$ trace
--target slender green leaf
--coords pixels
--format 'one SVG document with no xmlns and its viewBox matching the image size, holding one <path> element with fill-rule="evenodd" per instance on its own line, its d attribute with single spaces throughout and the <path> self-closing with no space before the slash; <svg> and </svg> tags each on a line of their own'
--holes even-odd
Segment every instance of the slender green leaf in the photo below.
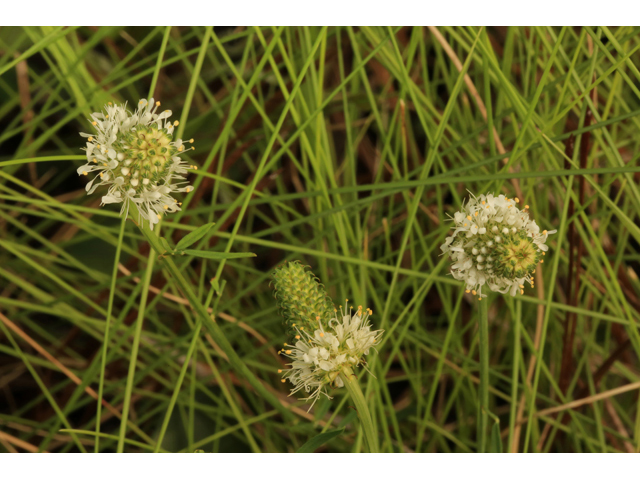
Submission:
<svg viewBox="0 0 640 480">
<path fill-rule="evenodd" d="M 344 433 L 345 429 L 341 428 L 339 429 L 331 430 L 324 433 L 319 434 L 312 438 L 303 445 L 297 450 L 297 453 L 311 453 L 315 452 L 318 448 L 329 442 L 340 435 Z"/>
<path fill-rule="evenodd" d="M 257 254 L 246 252 L 248 253 L 217 252 L 202 250 L 198 250 L 188 249 L 179 253 L 182 253 L 193 256 L 211 259 L 216 260 L 231 259 L 240 258 L 255 257 Z"/>
<path fill-rule="evenodd" d="M 180 240 L 176 246 L 176 250 L 182 251 L 183 250 L 199 240 L 216 224 L 214 223 L 208 223 L 199 227 L 195 230 L 188 234 Z"/>
</svg>

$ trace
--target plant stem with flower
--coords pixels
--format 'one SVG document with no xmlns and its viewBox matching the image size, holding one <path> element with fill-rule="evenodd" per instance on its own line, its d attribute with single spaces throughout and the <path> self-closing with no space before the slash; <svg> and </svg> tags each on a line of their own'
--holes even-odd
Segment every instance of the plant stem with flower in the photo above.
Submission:
<svg viewBox="0 0 640 480">
<path fill-rule="evenodd" d="M 283 374 L 282 382 L 289 380 L 293 385 L 291 395 L 303 390 L 309 394 L 306 400 L 312 400 L 309 410 L 322 395 L 331 399 L 327 389 L 345 387 L 356 407 L 370 453 L 378 451 L 377 434 L 366 402 L 353 369 L 361 365 L 366 370 L 364 358 L 379 341 L 383 330 L 372 330 L 369 321 L 372 311 L 359 306 L 355 312 L 346 299 L 344 309 L 340 306 L 340 315 L 327 295 L 323 285 L 319 283 L 313 274 L 298 262 L 289 262 L 277 268 L 273 275 L 276 300 L 291 334 L 295 340 L 294 344 L 285 343 L 279 353 L 290 359 L 289 369 L 278 371 Z"/>
<path fill-rule="evenodd" d="M 105 186 L 109 189 L 102 199 L 102 204 L 122 203 L 120 213 L 123 219 L 132 218 L 157 255 L 164 257 L 162 264 L 168 271 L 216 343 L 226 355 L 232 367 L 245 378 L 256 391 L 287 419 L 291 419 L 292 415 L 243 362 L 216 322 L 211 316 L 171 257 L 178 253 L 215 259 L 247 257 L 254 254 L 198 251 L 180 249 L 180 244 L 190 237 L 189 245 L 203 236 L 211 225 L 204 225 L 182 239 L 174 252 L 154 229 L 164 214 L 180 210 L 181 203 L 171 195 L 180 192 L 190 192 L 194 187 L 185 184 L 183 175 L 196 166 L 188 166 L 179 156 L 185 152 L 185 142 L 172 136 L 178 122 L 169 123 L 170 111 L 156 113 L 160 102 L 142 99 L 132 113 L 125 105 L 106 104 L 103 112 L 92 113 L 90 122 L 96 132 L 90 134 L 82 133 L 87 139 L 86 148 L 87 163 L 78 169 L 78 175 L 87 176 L 91 173 L 98 173 L 86 186 L 87 193 L 91 194 L 100 186 Z M 125 432 L 124 422 L 119 441 L 121 451 Z M 130 373 L 135 369 L 135 353 Z"/>
<path fill-rule="evenodd" d="M 481 301 L 488 296 L 481 291 L 485 286 L 494 292 L 524 295 L 525 283 L 534 286 L 534 273 L 538 264 L 544 262 L 543 258 L 548 250 L 546 243 L 547 237 L 557 231 L 542 230 L 529 216 L 529 205 L 520 210 L 518 198 L 509 198 L 504 195 L 473 195 L 453 217 L 454 231 L 441 247 L 443 254 L 448 254 L 452 262 L 451 273 L 453 277 L 465 283 L 466 292 L 478 297 L 478 314 L 480 377 L 478 415 L 478 452 L 486 452 L 486 434 L 489 412 L 489 351 L 488 302 Z"/>
</svg>

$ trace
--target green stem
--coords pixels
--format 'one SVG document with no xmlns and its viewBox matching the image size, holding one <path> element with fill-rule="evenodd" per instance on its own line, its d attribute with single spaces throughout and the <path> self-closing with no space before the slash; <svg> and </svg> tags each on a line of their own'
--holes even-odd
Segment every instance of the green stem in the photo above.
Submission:
<svg viewBox="0 0 640 480">
<path fill-rule="evenodd" d="M 111 319 L 115 293 L 116 289 L 116 283 L 121 250 L 126 222 L 126 217 L 122 217 L 121 223 L 114 261 L 109 296 L 106 319 L 106 323 L 104 337 L 101 362 L 101 369 L 99 383 L 97 408 L 96 417 L 96 423 L 95 453 L 99 453 L 101 418 L 101 409 L 102 405 L 107 352 L 109 341 Z"/>
<path fill-rule="evenodd" d="M 202 325 L 202 321 L 198 321 L 186 356 L 183 364 L 175 387 L 166 412 L 161 428 L 155 448 L 154 453 L 158 453 L 160 451 L 163 440 L 176 402 L 185 376 L 190 364 L 191 358 L 195 350 L 196 345 L 200 337 L 200 333 Z"/>
<path fill-rule="evenodd" d="M 165 257 L 162 262 L 162 266 L 166 268 L 189 302 L 190 306 L 194 309 L 214 340 L 221 348 L 227 356 L 230 364 L 235 371 L 243 376 L 255 390 L 261 396 L 289 421 L 294 418 L 287 407 L 283 406 L 275 395 L 269 391 L 250 369 L 245 364 L 227 338 L 217 322 L 213 319 L 195 293 L 171 257 Z M 162 254 L 165 250 L 160 243 L 157 234 L 150 230 L 148 222 L 144 221 L 138 226 L 145 237 L 157 254 Z M 139 211 L 133 202 L 130 206 L 130 216 L 137 224 L 139 217 Z"/>
<path fill-rule="evenodd" d="M 478 410 L 478 453 L 486 453 L 486 435 L 488 423 L 489 401 L 489 343 L 488 320 L 488 301 L 478 301 L 478 307 L 479 343 L 480 369 L 479 401 Z"/>
<path fill-rule="evenodd" d="M 370 412 L 356 376 L 355 376 L 350 368 L 343 368 L 340 375 L 349 394 L 356 408 L 370 453 L 378 453 L 378 438 L 375 430 Z"/>
<path fill-rule="evenodd" d="M 154 93 L 162 64 L 167 43 L 168 43 L 169 35 L 171 30 L 171 26 L 166 26 L 165 30 L 154 71 L 147 98 L 150 99 L 154 96 Z"/>
<path fill-rule="evenodd" d="M 521 336 L 520 332 L 522 309 L 522 302 L 518 300 L 516 302 L 516 319 L 515 317 L 513 336 L 514 334 L 513 353 L 512 382 L 509 433 L 507 447 L 507 451 L 513 453 L 517 453 L 517 445 L 512 445 L 514 437 L 518 400 L 517 396 L 518 392 L 519 364 L 521 352 Z"/>
<path fill-rule="evenodd" d="M 138 312 L 130 361 L 123 405 L 122 416 L 117 449 L 118 453 L 123 453 L 125 436 L 134 380 L 138 353 L 140 341 L 145 314 L 148 295 L 151 278 L 156 256 L 153 251 L 150 251 L 142 289 L 140 303 L 138 307 Z"/>
</svg>

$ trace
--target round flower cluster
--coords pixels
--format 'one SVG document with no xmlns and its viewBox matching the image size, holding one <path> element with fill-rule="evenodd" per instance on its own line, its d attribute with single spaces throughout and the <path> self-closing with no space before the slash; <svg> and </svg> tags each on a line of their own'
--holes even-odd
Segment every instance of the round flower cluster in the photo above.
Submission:
<svg viewBox="0 0 640 480">
<path fill-rule="evenodd" d="M 313 399 L 312 407 L 321 394 L 331 398 L 325 390 L 326 386 L 331 385 L 337 388 L 345 385 L 339 375 L 343 368 L 349 368 L 365 364 L 363 356 L 368 355 L 370 350 L 380 340 L 383 330 L 372 331 L 368 319 L 373 312 L 369 309 L 363 310 L 360 305 L 354 314 L 346 313 L 340 308 L 342 320 L 338 320 L 337 316 L 328 322 L 329 329 L 324 327 L 320 317 L 316 318 L 318 328 L 311 333 L 302 326 L 293 325 L 297 342 L 293 345 L 285 344 L 285 348 L 278 352 L 290 358 L 292 363 L 287 364 L 292 367 L 284 372 L 282 383 L 288 379 L 295 386 L 291 391 L 292 395 L 303 388 L 307 393 L 312 392 L 306 400 Z"/>
<path fill-rule="evenodd" d="M 141 99 L 137 108 L 132 114 L 124 105 L 113 105 L 110 101 L 104 108 L 104 113 L 96 112 L 91 115 L 91 123 L 95 130 L 93 134 L 81 133 L 87 140 L 86 147 L 87 163 L 77 169 L 79 175 L 97 174 L 86 186 L 87 194 L 92 194 L 99 185 L 109 186 L 107 194 L 102 197 L 102 204 L 123 203 L 120 214 L 128 214 L 130 202 L 136 203 L 141 219 L 149 222 L 151 230 L 165 212 L 174 212 L 180 210 L 180 203 L 170 195 L 177 192 L 190 192 L 194 187 L 184 185 L 184 175 L 191 168 L 178 156 L 186 151 L 182 139 L 173 139 L 174 127 L 178 125 L 178 121 L 170 122 L 171 111 L 156 112 L 161 103 L 151 100 Z"/>
<path fill-rule="evenodd" d="M 480 298 L 487 296 L 481 293 L 482 288 L 486 283 L 490 290 L 515 296 L 519 290 L 523 295 L 525 281 L 534 286 L 533 276 L 537 263 L 543 263 L 542 257 L 549 248 L 545 243 L 549 234 L 556 233 L 556 230 L 542 231 L 535 221 L 529 219 L 528 204 L 522 210 L 518 208 L 519 198 L 511 199 L 502 195 L 496 196 L 489 194 L 471 198 L 453 218 L 455 225 L 453 235 L 447 238 L 441 249 L 444 254 L 448 254 L 452 261 L 451 272 L 454 278 L 465 282 L 467 290 Z"/>
</svg>

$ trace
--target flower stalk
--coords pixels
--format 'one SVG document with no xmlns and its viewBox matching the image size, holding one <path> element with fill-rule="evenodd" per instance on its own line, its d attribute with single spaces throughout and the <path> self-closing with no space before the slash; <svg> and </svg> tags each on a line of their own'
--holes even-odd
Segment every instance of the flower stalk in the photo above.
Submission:
<svg viewBox="0 0 640 480">
<path fill-rule="evenodd" d="M 168 271 L 206 328 L 214 340 L 227 356 L 230 364 L 239 374 L 243 376 L 257 393 L 282 414 L 285 419 L 293 419 L 292 414 L 263 384 L 246 365 L 239 356 L 216 321 L 209 314 L 206 308 L 199 299 L 186 279 L 171 257 L 167 256 L 163 259 L 162 264 Z M 148 222 L 143 222 L 137 225 L 146 239 L 158 255 L 162 255 L 165 250 L 157 234 L 152 231 L 151 226 Z M 137 206 L 132 204 L 129 212 L 132 219 L 138 218 Z"/>
<path fill-rule="evenodd" d="M 479 345 L 479 358 L 480 362 L 479 366 L 480 374 L 479 394 L 478 415 L 478 453 L 485 453 L 487 444 L 487 432 L 489 412 L 489 340 L 488 317 L 488 301 L 481 301 L 477 303 L 478 309 Z"/>
<path fill-rule="evenodd" d="M 481 289 L 517 296 L 524 295 L 526 283 L 534 288 L 534 274 L 538 264 L 542 264 L 548 248 L 545 240 L 557 230 L 541 230 L 534 220 L 530 220 L 528 204 L 521 209 L 519 198 L 510 198 L 504 195 L 483 194 L 477 196 L 473 195 L 452 218 L 454 225 L 454 231 L 441 246 L 442 254 L 447 254 L 452 262 L 450 272 L 455 279 L 464 281 L 466 292 L 478 297 L 479 360 L 480 380 L 478 396 L 477 439 L 479 452 L 486 452 L 488 420 L 491 415 L 489 408 L 489 350 L 488 301 L 480 301 L 488 296 Z"/>
<path fill-rule="evenodd" d="M 294 344 L 286 343 L 278 353 L 290 359 L 289 368 L 278 370 L 283 375 L 282 382 L 288 381 L 293 385 L 291 395 L 301 391 L 309 393 L 307 400 L 312 400 L 309 410 L 322 395 L 332 400 L 326 389 L 346 388 L 357 409 L 369 451 L 378 452 L 377 436 L 370 413 L 353 369 L 361 365 L 366 370 L 365 356 L 374 348 L 383 334 L 383 330 L 371 330 L 369 319 L 373 312 L 360 306 L 355 309 L 345 300 L 344 308 L 336 309 L 326 293 L 324 287 L 312 273 L 298 262 L 290 262 L 278 267 L 273 274 L 275 295 L 280 311 L 294 339 Z"/>
<path fill-rule="evenodd" d="M 378 438 L 366 400 L 358 383 L 357 378 L 349 367 L 345 367 L 339 374 L 355 406 L 362 428 L 367 445 L 370 453 L 378 453 Z"/>
</svg>

